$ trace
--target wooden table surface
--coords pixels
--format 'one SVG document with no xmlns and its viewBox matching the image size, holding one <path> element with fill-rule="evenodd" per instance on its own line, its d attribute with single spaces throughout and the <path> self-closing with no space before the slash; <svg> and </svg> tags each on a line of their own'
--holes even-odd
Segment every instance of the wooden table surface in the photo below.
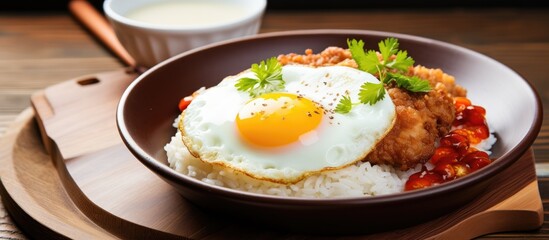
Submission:
<svg viewBox="0 0 549 240">
<path fill-rule="evenodd" d="M 264 16 L 261 32 L 267 32 L 287 30 L 328 28 L 339 29 L 363 29 L 396 32 L 416 35 L 448 42 L 483 53 L 505 64 L 519 73 L 536 88 L 544 104 L 544 112 L 548 114 L 549 98 L 549 9 L 503 8 L 480 8 L 476 9 L 456 8 L 439 8 L 435 9 L 395 9 L 320 10 L 308 11 L 268 10 Z M 51 85 L 83 75 L 119 69 L 125 66 L 98 42 L 74 20 L 67 11 L 26 13 L 0 12 L 0 137 L 4 133 L 9 125 L 22 110 L 30 106 L 29 98 L 32 93 Z M 545 209 L 549 209 L 549 121 L 544 121 L 541 131 L 533 146 L 535 154 L 539 186 Z M 546 210 L 544 224 L 540 230 L 492 234 L 482 238 L 549 238 L 549 215 Z M 1 204 L 0 206 L 0 239 L 25 239 L 25 236 L 12 221 Z"/>
</svg>

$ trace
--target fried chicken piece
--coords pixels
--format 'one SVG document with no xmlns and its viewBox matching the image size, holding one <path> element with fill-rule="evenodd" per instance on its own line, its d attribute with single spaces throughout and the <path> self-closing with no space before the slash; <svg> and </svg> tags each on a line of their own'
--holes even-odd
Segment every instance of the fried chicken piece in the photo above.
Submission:
<svg viewBox="0 0 549 240">
<path fill-rule="evenodd" d="M 460 96 L 466 96 L 466 90 L 462 87 L 456 84 L 453 76 L 446 74 L 441 69 L 430 69 L 420 65 L 410 68 L 408 75 L 414 75 L 429 81 L 433 90 L 426 94 L 422 93 L 413 93 L 399 88 L 393 87 L 388 89 L 388 93 L 391 97 L 396 107 L 397 119 L 394 126 L 384 139 L 379 142 L 374 151 L 369 154 L 366 159 L 372 163 L 377 164 L 389 164 L 402 170 L 406 170 L 413 167 L 419 163 L 425 163 L 434 153 L 436 140 L 449 132 L 452 123 L 455 117 L 455 109 L 453 103 L 453 97 Z"/>
<path fill-rule="evenodd" d="M 426 94 L 418 93 L 412 93 L 396 87 L 388 89 L 388 93 L 391 97 L 395 105 L 396 109 L 397 119 L 394 126 L 386 136 L 366 158 L 370 162 L 376 164 L 389 164 L 402 170 L 406 170 L 413 167 L 417 164 L 426 162 L 434 152 L 435 148 L 435 141 L 449 131 L 454 118 L 455 111 L 452 98 L 446 91 L 444 85 L 437 83 L 435 89 Z"/>
</svg>

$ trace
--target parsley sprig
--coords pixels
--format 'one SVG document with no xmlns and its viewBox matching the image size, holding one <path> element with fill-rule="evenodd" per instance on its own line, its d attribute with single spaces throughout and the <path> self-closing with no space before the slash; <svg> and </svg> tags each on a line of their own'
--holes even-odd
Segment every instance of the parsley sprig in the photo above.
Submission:
<svg viewBox="0 0 549 240">
<path fill-rule="evenodd" d="M 251 97 L 255 97 L 264 93 L 266 93 L 283 90 L 285 82 L 282 78 L 282 66 L 274 56 L 264 61 L 261 61 L 259 64 L 255 63 L 251 65 L 251 70 L 255 75 L 256 78 L 252 78 L 248 77 L 241 78 L 236 82 L 235 87 L 240 91 L 244 91 L 249 93 Z"/>
<path fill-rule="evenodd" d="M 398 39 L 394 38 L 388 38 L 378 43 L 380 58 L 375 50 L 364 51 L 364 42 L 361 40 L 357 41 L 356 39 L 348 40 L 347 43 L 352 56 L 358 66 L 358 69 L 378 76 L 381 82 L 377 83 L 365 82 L 361 87 L 359 94 L 360 103 L 353 103 L 348 96 L 343 97 L 336 107 L 335 111 L 339 113 L 349 113 L 353 105 L 361 104 L 368 104 L 373 105 L 377 102 L 384 99 L 386 91 L 383 84 L 395 83 L 397 87 L 405 89 L 412 92 L 428 92 L 432 89 L 428 82 L 416 76 L 409 76 L 405 75 L 409 68 L 414 65 L 414 60 L 408 55 L 407 51 L 398 50 L 399 46 Z"/>
<path fill-rule="evenodd" d="M 335 109 L 335 112 L 342 113 L 349 113 L 352 108 L 353 104 L 349 96 L 348 95 L 344 95 Z"/>
</svg>

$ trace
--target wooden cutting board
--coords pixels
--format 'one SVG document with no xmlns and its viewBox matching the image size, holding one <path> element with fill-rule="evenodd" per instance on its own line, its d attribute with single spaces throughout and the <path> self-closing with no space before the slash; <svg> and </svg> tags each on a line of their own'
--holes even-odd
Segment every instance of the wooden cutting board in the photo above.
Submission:
<svg viewBox="0 0 549 240">
<path fill-rule="evenodd" d="M 27 110 L 21 114 L 0 143 L 1 194 L 7 209 L 21 228 L 31 236 L 39 237 L 94 238 L 106 239 L 111 238 L 145 239 L 158 238 L 190 238 L 194 239 L 215 238 L 307 239 L 320 237 L 267 228 L 260 229 L 231 221 L 229 217 L 202 211 L 181 197 L 167 184 L 151 172 L 132 156 L 122 143 L 115 126 L 115 104 L 123 90 L 135 76 L 124 71 L 120 71 L 79 78 L 56 85 L 35 94 L 31 100 L 35 111 Z M 498 175 L 487 191 L 467 205 L 435 220 L 404 229 L 361 236 L 339 236 L 346 239 L 383 238 L 439 239 L 456 238 L 470 238 L 494 232 L 535 229 L 542 225 L 543 211 L 535 173 L 533 154 L 530 150 L 510 168 Z M 93 79 L 83 85 L 77 83 L 83 79 Z"/>
</svg>

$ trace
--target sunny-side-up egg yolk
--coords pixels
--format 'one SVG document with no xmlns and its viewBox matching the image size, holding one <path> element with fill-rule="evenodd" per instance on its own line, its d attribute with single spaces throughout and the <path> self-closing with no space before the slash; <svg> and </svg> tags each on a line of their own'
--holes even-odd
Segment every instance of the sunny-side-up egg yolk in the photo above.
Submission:
<svg viewBox="0 0 549 240">
<path fill-rule="evenodd" d="M 307 139 L 308 133 L 317 129 L 323 118 L 323 110 L 319 105 L 308 99 L 298 95 L 290 93 L 281 93 L 277 92 L 264 94 L 259 97 L 253 99 L 247 103 L 238 114 L 236 118 L 236 123 L 239 132 L 245 140 L 254 145 L 260 147 L 279 147 L 300 141 L 306 143 Z"/>
<path fill-rule="evenodd" d="M 296 182 L 309 175 L 324 171 L 339 169 L 364 159 L 367 155 L 392 127 L 395 120 L 395 106 L 388 95 L 382 100 L 373 105 L 363 104 L 356 104 L 348 114 L 338 114 L 334 110 L 342 96 L 349 96 L 354 103 L 359 102 L 358 95 L 361 85 L 366 82 L 379 83 L 375 77 L 365 72 L 344 66 L 314 67 L 293 65 L 283 67 L 282 74 L 285 84 L 283 90 L 252 97 L 246 92 L 238 91 L 234 84 L 242 77 L 256 77 L 249 71 L 227 77 L 216 86 L 207 89 L 193 99 L 191 103 L 182 114 L 179 126 L 183 141 L 190 153 L 205 162 L 226 167 L 258 179 L 287 184 Z"/>
</svg>

